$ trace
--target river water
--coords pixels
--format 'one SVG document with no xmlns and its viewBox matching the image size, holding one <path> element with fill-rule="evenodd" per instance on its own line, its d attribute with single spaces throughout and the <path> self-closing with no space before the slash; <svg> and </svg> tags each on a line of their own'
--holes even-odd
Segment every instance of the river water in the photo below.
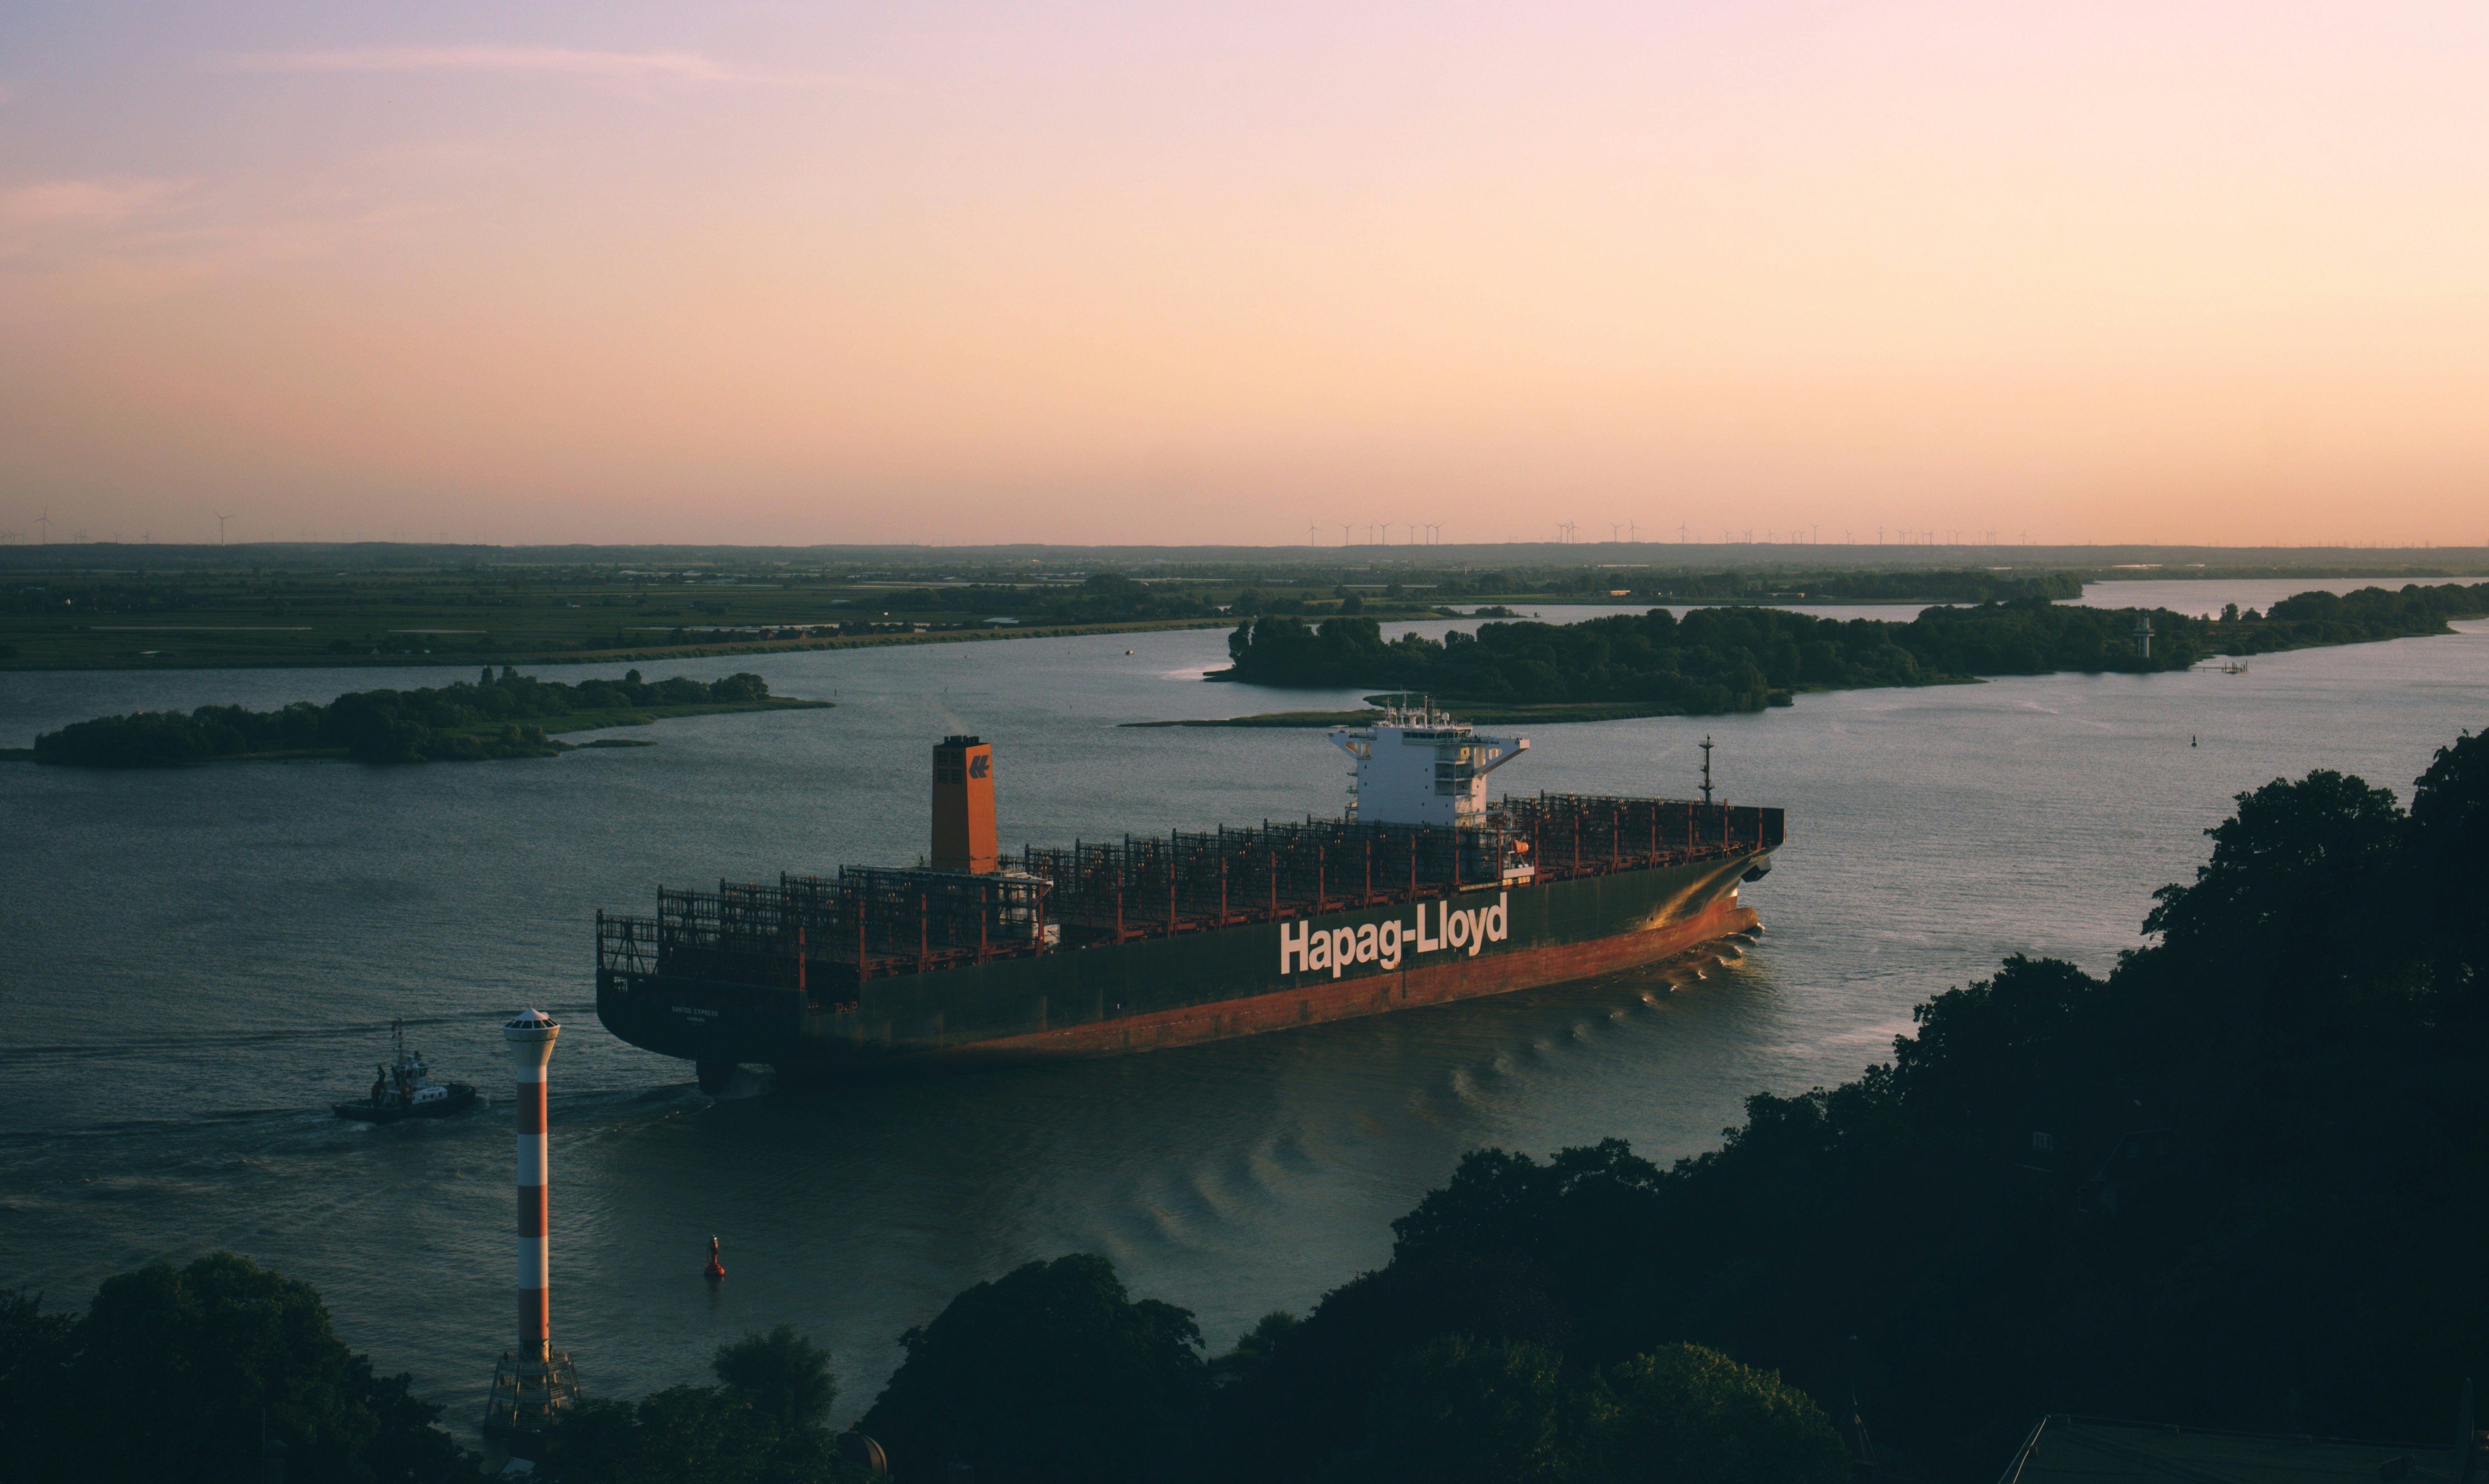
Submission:
<svg viewBox="0 0 2489 1484">
<path fill-rule="evenodd" d="M 592 1390 L 626 1395 L 699 1378 L 720 1341 L 785 1320 L 834 1350 L 850 1417 L 897 1363 L 896 1337 L 968 1283 L 1073 1249 L 1108 1254 L 1136 1292 L 1192 1307 L 1216 1349 L 1272 1307 L 1298 1309 L 1388 1255 L 1388 1224 L 1481 1144 L 1539 1153 L 1614 1134 L 1665 1160 L 1711 1147 L 1749 1092 L 1830 1084 L 1885 1056 L 1915 1003 L 2025 950 L 2105 971 L 2135 936 L 2154 887 L 2190 873 L 2233 792 L 2324 765 L 2407 790 L 2437 746 L 2489 723 L 2489 623 L 2451 636 L 2256 658 L 2248 674 L 2065 675 L 1946 688 L 1810 696 L 1763 715 L 1539 727 L 1506 787 L 1688 794 L 1706 733 L 1729 800 L 1787 806 L 1791 839 L 1770 878 L 1747 890 L 1771 929 L 1742 965 L 1680 988 L 1639 976 L 1130 1059 L 780 1096 L 756 1072 L 719 1100 L 698 1094 L 686 1066 L 619 1044 L 594 1020 L 589 920 L 595 907 L 646 910 L 655 888 L 912 859 L 925 848 L 930 744 L 961 729 L 994 741 L 1007 844 L 1336 813 L 1346 763 L 1313 731 L 1123 728 L 1129 721 L 1354 704 L 1355 697 L 1200 684 L 1224 652 L 1216 630 L 829 652 L 641 667 L 651 675 L 755 668 L 782 694 L 837 699 L 838 710 L 668 721 L 643 732 L 662 745 L 520 763 L 392 768 L 324 762 L 113 774 L 0 764 L 0 1277 L 74 1307 L 110 1272 L 226 1247 L 317 1284 L 345 1337 L 472 1428 L 508 1324 L 511 1116 L 506 1102 L 442 1126 L 379 1129 L 329 1117 L 327 1102 L 359 1095 L 400 1016 L 440 1074 L 505 1088 L 497 1021 L 535 1005 L 566 1023 L 553 1063 L 555 1333 Z M 0 743 L 119 708 L 309 699 L 386 684 L 441 683 L 443 671 L 21 673 L 0 678 Z M 2092 601 L 2128 602 L 2270 603 L 2262 584 L 2117 584 Z M 730 1276 L 714 1288 L 699 1276 L 708 1237 L 722 1237 Z"/>
</svg>

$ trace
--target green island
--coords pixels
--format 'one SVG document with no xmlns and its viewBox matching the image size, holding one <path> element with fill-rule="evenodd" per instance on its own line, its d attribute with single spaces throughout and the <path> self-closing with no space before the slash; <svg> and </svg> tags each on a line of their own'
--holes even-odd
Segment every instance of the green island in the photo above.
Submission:
<svg viewBox="0 0 2489 1484">
<path fill-rule="evenodd" d="M 858 1421 L 906 1480 L 958 1472 L 1029 1484 L 1579 1484 L 1987 1481 L 2012 1472 L 2019 1441 L 2054 1413 L 2315 1441 L 2397 1439 L 2398 1477 L 2461 1477 L 2444 1435 L 2467 1378 L 2489 1369 L 2489 1286 L 2479 1281 L 2478 1236 L 2489 1217 L 2489 736 L 2467 733 L 2439 751 L 2408 796 L 2323 768 L 2240 794 L 2191 881 L 2160 887 L 2136 945 L 2100 978 L 2070 962 L 2010 955 L 1988 977 L 1930 995 L 1883 1060 L 1833 1089 L 1752 1094 L 1717 1146 L 1663 1165 L 1612 1137 L 1549 1156 L 1475 1148 L 1392 1226 L 1387 1260 L 1338 1281 L 1302 1316 L 1275 1309 L 1214 1353 L 1190 1311 L 1128 1290 L 1106 1258 L 1074 1252 L 976 1282 L 898 1338 L 904 1358 Z M 340 1342 L 311 1287 L 220 1253 L 106 1278 L 82 1315 L 0 1289 L 0 1442 L 17 1477 L 110 1480 L 254 1477 L 263 1436 L 289 1444 L 298 1476 L 425 1484 L 471 1467 L 428 1402 Z M 536 1473 L 550 1484 L 844 1484 L 864 1442 L 825 1426 L 838 1390 L 827 1355 L 784 1325 L 721 1347 L 705 1382 L 632 1399 L 592 1393 L 543 1439 Z M 2398 882 L 2389 932 L 2369 911 L 2379 882 Z"/>
<path fill-rule="evenodd" d="M 2077 671 L 2153 672 L 2189 669 L 2210 659 L 2446 633 L 2448 619 L 2489 614 L 2489 584 L 2305 592 L 2274 603 L 2268 614 L 2230 608 L 2214 619 L 2159 610 L 2111 610 L 2063 605 L 2041 595 L 1926 610 L 1908 621 L 1827 618 L 1783 609 L 1731 607 L 1601 617 L 1571 624 L 1491 622 L 1437 640 L 1411 633 L 1386 643 L 1374 620 L 1343 615 L 1315 624 L 1285 614 L 1240 622 L 1228 641 L 1233 667 L 1206 678 L 1294 688 L 1375 687 L 1429 696 L 1483 722 L 1587 720 L 1630 716 L 1749 712 L 1790 703 L 1800 692 L 1960 683 L 1986 676 Z M 1373 712 L 1273 713 L 1225 721 L 1155 725 L 1331 726 L 1371 720 Z M 2134 636 L 2147 620 L 2152 630 L 2148 656 Z"/>
<path fill-rule="evenodd" d="M 32 748 L 0 750 L 0 759 L 103 768 L 177 766 L 213 761 L 343 758 L 368 762 L 430 762 L 550 756 L 576 747 L 553 739 L 558 734 L 639 725 L 669 718 L 766 710 L 826 708 L 833 702 L 771 697 L 764 678 L 745 671 L 708 682 L 683 677 L 646 682 L 636 670 L 619 678 L 565 683 L 486 668 L 475 681 L 408 691 L 381 690 L 341 695 L 326 706 L 302 701 L 271 712 L 212 705 L 182 712 L 144 712 L 93 719 L 40 735 Z M 652 746 L 645 739 L 603 738 L 584 747 Z"/>
</svg>

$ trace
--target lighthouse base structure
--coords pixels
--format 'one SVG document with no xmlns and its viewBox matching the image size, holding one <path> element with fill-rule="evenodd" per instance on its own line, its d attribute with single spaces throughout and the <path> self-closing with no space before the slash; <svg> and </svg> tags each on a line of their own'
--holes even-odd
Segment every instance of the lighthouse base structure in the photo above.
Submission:
<svg viewBox="0 0 2489 1484">
<path fill-rule="evenodd" d="M 558 1418 L 577 1405 L 579 1393 L 575 1371 L 567 1353 L 548 1352 L 538 1357 L 504 1352 L 497 1368 L 488 1397 L 483 1425 L 484 1435 L 514 1457 L 533 1459 L 537 1456 L 545 1434 Z"/>
</svg>

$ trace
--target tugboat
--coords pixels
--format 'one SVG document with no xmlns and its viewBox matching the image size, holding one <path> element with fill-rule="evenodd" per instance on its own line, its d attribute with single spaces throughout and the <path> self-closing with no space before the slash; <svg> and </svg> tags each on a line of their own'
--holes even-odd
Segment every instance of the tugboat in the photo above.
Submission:
<svg viewBox="0 0 2489 1484">
<path fill-rule="evenodd" d="M 472 1085 L 457 1082 L 434 1082 L 420 1054 L 408 1050 L 402 1020 L 392 1021 L 394 1067 L 376 1065 L 377 1076 L 366 1100 L 332 1104 L 336 1116 L 385 1125 L 411 1118 L 443 1118 L 465 1112 L 475 1105 L 478 1094 Z"/>
</svg>

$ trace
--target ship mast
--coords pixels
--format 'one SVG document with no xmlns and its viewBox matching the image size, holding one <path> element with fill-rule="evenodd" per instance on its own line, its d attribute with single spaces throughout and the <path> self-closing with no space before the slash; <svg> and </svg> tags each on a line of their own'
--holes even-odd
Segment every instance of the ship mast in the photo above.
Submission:
<svg viewBox="0 0 2489 1484">
<path fill-rule="evenodd" d="M 1712 739 L 1706 735 L 1700 745 L 1702 753 L 1702 791 L 1706 808 L 1712 803 L 1713 785 L 1711 775 L 1711 754 L 1714 744 Z"/>
</svg>

